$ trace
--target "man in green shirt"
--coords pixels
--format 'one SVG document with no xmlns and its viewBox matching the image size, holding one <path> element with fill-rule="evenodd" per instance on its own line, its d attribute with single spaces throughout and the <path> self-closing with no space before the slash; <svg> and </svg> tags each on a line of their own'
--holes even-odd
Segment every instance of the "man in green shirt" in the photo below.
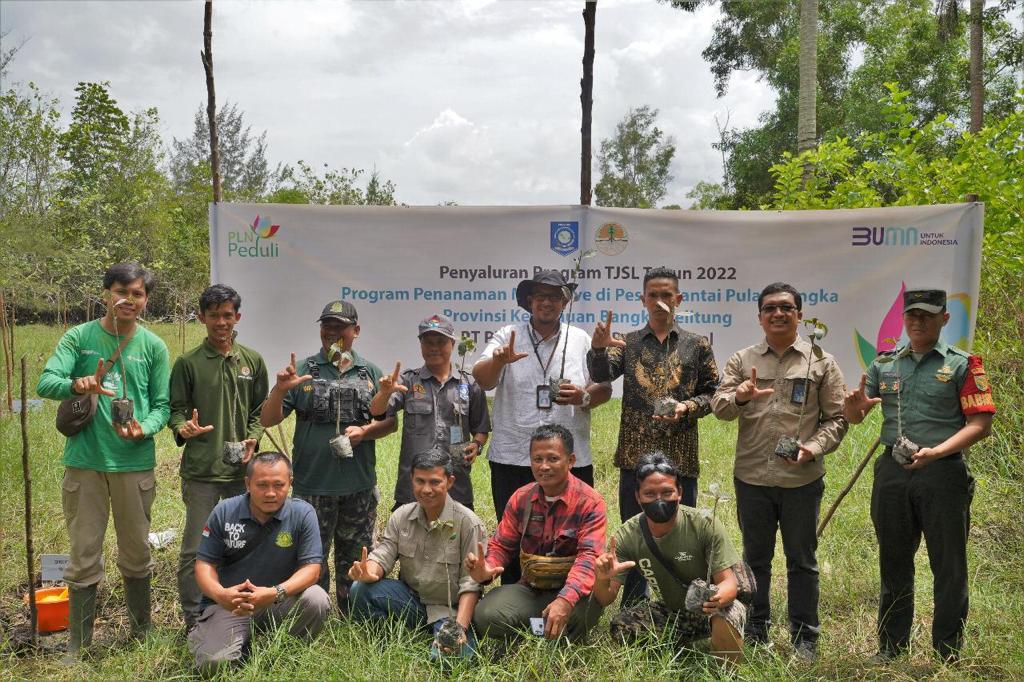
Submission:
<svg viewBox="0 0 1024 682">
<path fill-rule="evenodd" d="M 83 430 L 67 439 L 62 460 L 66 468 L 62 484 L 62 504 L 70 542 L 70 564 L 64 574 L 70 589 L 70 635 L 67 661 L 71 662 L 91 643 L 97 586 L 103 575 L 102 557 L 104 536 L 111 511 L 117 528 L 118 567 L 123 577 L 132 634 L 142 637 L 150 626 L 150 584 L 152 564 L 147 538 L 150 527 L 150 512 L 155 496 L 155 448 L 153 436 L 164 427 L 168 418 L 169 351 L 161 339 L 137 323 L 155 283 L 151 273 L 136 263 L 118 263 L 104 273 L 102 297 L 107 309 L 103 318 L 76 326 L 65 333 L 43 371 L 36 390 L 41 397 L 62 400 L 78 395 L 94 394 L 97 398 L 95 415 Z M 133 416 L 123 423 L 113 424 L 111 403 L 115 396 L 132 400 Z"/>
<path fill-rule="evenodd" d="M 330 575 L 327 558 L 333 541 L 337 604 L 341 613 L 347 613 L 351 580 L 347 573 L 363 547 L 371 545 L 378 501 L 375 466 L 375 439 L 395 431 L 395 417 L 372 421 L 369 408 L 372 397 L 379 388 L 380 369 L 354 352 L 353 345 L 360 331 L 356 309 L 351 303 L 339 300 L 328 303 L 319 318 L 321 350 L 296 365 L 294 353 L 289 365 L 277 373 L 276 382 L 262 408 L 261 421 L 264 427 L 275 426 L 294 411 L 296 415 L 294 441 L 294 494 L 312 505 L 317 511 L 324 559 L 318 584 L 329 593 Z"/>
<path fill-rule="evenodd" d="M 252 455 L 263 432 L 259 419 L 260 409 L 268 391 L 266 364 L 257 352 L 236 342 L 235 326 L 240 319 L 241 297 L 232 287 L 216 284 L 207 288 L 199 298 L 199 319 L 207 327 L 207 338 L 198 346 L 177 358 L 171 373 L 169 426 L 179 446 L 185 446 L 180 466 L 185 517 L 177 578 L 179 597 L 187 631 L 193 625 L 200 612 L 201 593 L 194 576 L 195 558 L 206 521 L 220 500 L 244 494 L 244 466 Z M 227 461 L 226 443 L 242 443 L 242 457 L 240 462 Z"/>
<path fill-rule="evenodd" d="M 593 594 L 598 603 L 605 606 L 613 602 L 630 569 L 637 567 L 649 584 L 650 600 L 624 608 L 611 619 L 610 628 L 614 639 L 631 641 L 644 637 L 656 637 L 670 629 L 678 645 L 710 637 L 713 655 L 734 662 L 741 659 L 746 609 L 737 599 L 738 582 L 733 568 L 740 560 L 718 519 L 706 518 L 694 508 L 680 505 L 683 494 L 682 474 L 664 454 L 654 453 L 641 457 L 636 468 L 636 498 L 643 512 L 622 525 L 611 542 L 610 550 L 599 557 L 595 566 L 596 579 Z M 706 580 L 709 574 L 718 591 L 702 603 L 703 615 L 687 610 L 685 604 L 689 583 L 695 579 Z"/>
</svg>

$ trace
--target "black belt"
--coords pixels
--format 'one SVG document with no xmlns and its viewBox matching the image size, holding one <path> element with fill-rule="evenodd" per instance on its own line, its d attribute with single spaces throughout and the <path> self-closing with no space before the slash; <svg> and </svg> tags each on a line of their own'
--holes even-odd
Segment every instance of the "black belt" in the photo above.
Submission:
<svg viewBox="0 0 1024 682">
<path fill-rule="evenodd" d="M 953 461 L 962 460 L 962 452 L 958 451 L 939 459 L 947 459 Z M 883 454 L 885 456 L 891 456 L 892 452 L 892 445 L 885 447 Z"/>
</svg>

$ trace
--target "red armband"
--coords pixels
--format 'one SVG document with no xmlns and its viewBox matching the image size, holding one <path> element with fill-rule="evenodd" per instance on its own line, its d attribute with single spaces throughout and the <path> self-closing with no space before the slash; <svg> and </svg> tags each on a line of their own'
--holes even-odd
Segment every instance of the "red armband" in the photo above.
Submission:
<svg viewBox="0 0 1024 682">
<path fill-rule="evenodd" d="M 975 355 L 970 355 L 968 362 L 968 370 L 966 378 L 960 393 L 960 397 L 962 412 L 966 415 L 985 413 L 996 413 L 996 408 L 993 398 L 989 381 L 982 363 L 982 357 Z"/>
</svg>

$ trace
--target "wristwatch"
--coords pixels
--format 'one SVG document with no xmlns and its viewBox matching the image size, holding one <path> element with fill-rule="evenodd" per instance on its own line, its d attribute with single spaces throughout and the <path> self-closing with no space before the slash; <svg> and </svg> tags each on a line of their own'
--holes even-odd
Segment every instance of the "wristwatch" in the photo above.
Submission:
<svg viewBox="0 0 1024 682">
<path fill-rule="evenodd" d="M 591 394 L 588 391 L 584 390 L 582 398 L 581 407 L 586 409 L 590 405 L 592 398 Z"/>
<path fill-rule="evenodd" d="M 282 603 L 287 597 L 287 593 L 285 589 L 280 585 L 275 585 L 274 587 L 277 593 L 274 602 L 275 604 Z"/>
</svg>

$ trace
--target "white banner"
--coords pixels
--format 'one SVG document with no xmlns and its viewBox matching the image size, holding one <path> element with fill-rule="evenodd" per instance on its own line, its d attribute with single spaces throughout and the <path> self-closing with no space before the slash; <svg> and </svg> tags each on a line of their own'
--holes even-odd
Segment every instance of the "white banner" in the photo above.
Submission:
<svg viewBox="0 0 1024 682">
<path fill-rule="evenodd" d="M 767 283 L 785 281 L 803 293 L 803 317 L 823 320 L 831 330 L 822 345 L 836 356 L 850 384 L 880 350 L 887 350 L 902 333 L 901 296 L 902 288 L 934 287 L 948 290 L 950 319 L 942 338 L 967 350 L 972 343 L 979 287 L 983 206 L 970 204 L 847 210 L 748 212 L 586 208 L 578 206 L 514 207 L 368 207 L 261 204 L 219 204 L 210 208 L 212 281 L 235 287 L 243 297 L 240 341 L 262 352 L 272 373 L 285 364 L 291 351 L 301 358 L 319 349 L 318 317 L 325 303 L 341 297 L 357 306 L 361 331 L 355 349 L 387 372 L 399 360 L 408 367 L 421 365 L 416 323 L 435 312 L 451 316 L 460 332 L 478 340 L 477 354 L 494 330 L 529 316 L 515 304 L 515 285 L 543 267 L 571 271 L 582 250 L 596 249 L 596 255 L 582 261 L 571 322 L 591 333 L 602 310 L 614 311 L 614 330 L 625 332 L 646 324 L 646 313 L 639 300 L 645 268 L 662 265 L 678 270 L 683 301 L 678 311 L 682 327 L 709 337 L 720 365 L 735 351 L 764 338 L 757 319 L 756 296 Z"/>
</svg>

